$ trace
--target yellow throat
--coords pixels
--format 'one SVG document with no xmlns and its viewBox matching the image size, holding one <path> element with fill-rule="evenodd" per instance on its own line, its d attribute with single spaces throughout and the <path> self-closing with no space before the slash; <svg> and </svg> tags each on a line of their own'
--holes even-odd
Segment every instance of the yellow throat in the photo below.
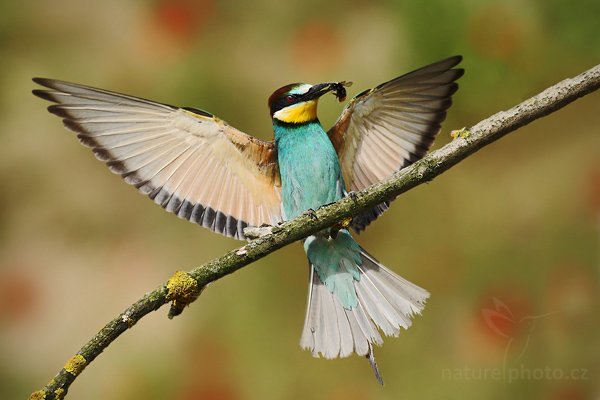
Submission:
<svg viewBox="0 0 600 400">
<path fill-rule="evenodd" d="M 273 114 L 273 117 L 283 122 L 288 123 L 302 123 L 312 121 L 317 119 L 317 99 L 299 103 L 281 109 Z"/>
</svg>

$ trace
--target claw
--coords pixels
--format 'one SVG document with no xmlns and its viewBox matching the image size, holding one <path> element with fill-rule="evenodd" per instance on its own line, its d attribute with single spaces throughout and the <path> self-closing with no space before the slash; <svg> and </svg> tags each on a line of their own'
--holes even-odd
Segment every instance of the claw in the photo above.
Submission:
<svg viewBox="0 0 600 400">
<path fill-rule="evenodd" d="M 358 196 L 356 192 L 354 191 L 350 191 L 346 193 L 346 196 L 351 198 L 355 203 L 358 201 Z"/>
<path fill-rule="evenodd" d="M 313 220 L 318 220 L 315 210 L 311 209 L 307 209 L 303 214 L 308 216 Z"/>
</svg>

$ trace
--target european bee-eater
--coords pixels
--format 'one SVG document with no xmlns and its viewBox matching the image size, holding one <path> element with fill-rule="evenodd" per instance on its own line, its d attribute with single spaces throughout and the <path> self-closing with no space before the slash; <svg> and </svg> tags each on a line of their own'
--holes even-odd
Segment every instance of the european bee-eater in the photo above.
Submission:
<svg viewBox="0 0 600 400">
<path fill-rule="evenodd" d="M 455 67 L 462 59 L 458 55 L 424 67 L 362 92 L 350 101 L 333 127 L 326 132 L 317 118 L 317 104 L 321 96 L 332 91 L 341 101 L 345 94 L 345 82 L 287 85 L 275 91 L 268 100 L 274 131 L 274 141 L 263 141 L 241 132 L 208 112 L 192 108 L 181 108 L 95 88 L 50 79 L 34 78 L 35 82 L 49 89 L 32 91 L 35 95 L 55 103 L 47 109 L 63 119 L 64 124 L 112 170 L 169 212 L 230 237 L 245 239 L 244 227 L 274 225 L 368 187 L 424 156 L 432 144 L 458 87 L 456 81 L 465 71 Z M 356 217 L 345 226 L 324 230 L 303 240 L 309 262 L 310 278 L 307 310 L 300 346 L 326 358 L 346 357 L 354 352 L 367 357 L 378 379 L 382 383 L 373 353 L 373 344 L 382 344 L 381 332 L 394 337 L 411 325 L 411 317 L 423 309 L 429 292 L 402 278 L 382 265 L 355 241 L 347 228 L 360 232 L 388 208 L 388 201 Z"/>
</svg>

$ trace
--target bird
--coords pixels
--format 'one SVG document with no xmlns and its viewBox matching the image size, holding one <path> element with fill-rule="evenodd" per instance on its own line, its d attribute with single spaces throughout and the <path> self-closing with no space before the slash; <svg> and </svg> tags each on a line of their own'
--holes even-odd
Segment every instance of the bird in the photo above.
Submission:
<svg viewBox="0 0 600 400">
<path fill-rule="evenodd" d="M 350 82 L 292 83 L 278 89 L 267 99 L 275 138 L 270 141 L 261 140 L 235 128 L 207 111 L 190 107 L 179 107 L 92 87 L 46 78 L 32 78 L 42 89 L 33 89 L 33 94 L 52 103 L 47 110 L 61 118 L 65 126 L 111 170 L 167 211 L 225 236 L 247 241 L 244 228 L 279 224 L 364 189 L 382 180 L 423 157 L 431 147 L 458 89 L 457 81 L 465 72 L 457 67 L 463 56 L 452 56 L 402 75 L 358 94 L 347 103 L 333 126 L 326 131 L 317 117 L 318 100 L 330 91 L 342 102 Z M 386 267 L 358 244 L 351 232 L 359 233 L 389 208 L 391 199 L 335 226 L 307 237 L 303 242 L 309 265 L 309 284 L 307 308 L 299 345 L 314 356 L 329 359 L 347 357 L 354 353 L 367 358 L 379 383 L 384 384 L 374 356 L 374 345 L 382 345 L 382 335 L 395 336 L 411 326 L 413 317 L 424 309 L 429 293 Z"/>
</svg>

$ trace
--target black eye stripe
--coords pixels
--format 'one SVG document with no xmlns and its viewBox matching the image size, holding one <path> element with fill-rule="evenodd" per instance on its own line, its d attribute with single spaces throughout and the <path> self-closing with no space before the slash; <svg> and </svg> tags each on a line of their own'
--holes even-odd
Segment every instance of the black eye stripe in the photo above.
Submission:
<svg viewBox="0 0 600 400">
<path fill-rule="evenodd" d="M 278 111 L 284 108 L 292 105 L 296 103 L 299 99 L 298 95 L 288 94 L 281 98 L 275 103 L 274 112 Z"/>
<path fill-rule="evenodd" d="M 280 88 L 272 94 L 269 98 L 268 104 L 270 109 L 271 115 L 280 110 L 298 103 L 302 101 L 305 94 L 293 93 L 292 91 L 296 88 L 301 84 L 296 83 L 287 85 Z"/>
</svg>

